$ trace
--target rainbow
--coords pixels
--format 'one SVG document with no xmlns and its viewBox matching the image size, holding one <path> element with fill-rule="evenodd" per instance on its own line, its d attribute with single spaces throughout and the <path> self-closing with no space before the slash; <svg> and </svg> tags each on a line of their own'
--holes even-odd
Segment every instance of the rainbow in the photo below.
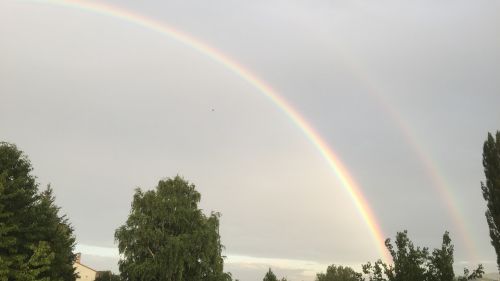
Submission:
<svg viewBox="0 0 500 281">
<path fill-rule="evenodd" d="M 385 96 L 381 94 L 383 92 L 363 67 L 355 60 L 356 56 L 350 53 L 349 49 L 346 48 L 339 51 L 344 54 L 350 54 L 342 57 L 347 60 L 346 65 L 351 68 L 351 72 L 357 74 L 357 78 L 362 81 L 362 84 L 368 89 L 370 94 L 374 96 L 379 105 L 399 129 L 405 141 L 414 152 L 423 168 L 424 168 L 440 198 L 444 203 L 454 225 L 457 229 L 461 240 L 465 246 L 469 261 L 477 262 L 480 260 L 478 256 L 477 249 L 474 241 L 470 235 L 469 227 L 467 226 L 459 207 L 458 201 L 453 194 L 452 188 L 439 171 L 439 168 L 428 152 L 423 148 L 422 144 L 417 142 L 417 137 L 400 113 L 393 108 Z"/>
<path fill-rule="evenodd" d="M 387 261 L 391 260 L 390 256 L 384 245 L 385 237 L 374 213 L 359 186 L 355 181 L 337 155 L 298 111 L 291 106 L 288 102 L 260 78 L 234 60 L 219 51 L 187 34 L 180 31 L 165 23 L 157 21 L 125 9 L 107 4 L 87 1 L 69 0 L 32 0 L 36 2 L 50 4 L 76 9 L 99 14 L 128 22 L 159 33 L 167 36 L 193 49 L 223 66 L 248 83 L 255 88 L 286 114 L 289 118 L 305 135 L 312 144 L 316 147 L 351 198 L 359 213 L 369 230 L 380 254 Z"/>
</svg>

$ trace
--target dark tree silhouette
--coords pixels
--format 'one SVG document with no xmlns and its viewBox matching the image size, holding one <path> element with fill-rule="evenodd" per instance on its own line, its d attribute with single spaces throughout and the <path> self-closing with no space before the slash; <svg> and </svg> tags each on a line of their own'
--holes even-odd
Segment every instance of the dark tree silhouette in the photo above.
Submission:
<svg viewBox="0 0 500 281">
<path fill-rule="evenodd" d="M 489 228 L 491 243 L 495 250 L 497 257 L 497 264 L 499 272 L 500 270 L 500 131 L 496 132 L 496 140 L 490 132 L 483 146 L 483 163 L 486 182 L 481 182 L 481 187 L 483 196 L 487 203 L 486 217 Z"/>
</svg>

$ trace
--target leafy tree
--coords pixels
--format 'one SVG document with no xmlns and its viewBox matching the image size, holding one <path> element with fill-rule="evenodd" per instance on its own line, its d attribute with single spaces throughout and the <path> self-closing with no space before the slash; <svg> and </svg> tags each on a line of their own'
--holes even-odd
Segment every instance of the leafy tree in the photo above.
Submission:
<svg viewBox="0 0 500 281">
<path fill-rule="evenodd" d="M 65 281 L 76 280 L 73 265 L 74 257 L 72 253 L 74 246 L 74 240 L 73 231 L 65 217 L 58 215 L 59 209 L 54 203 L 54 199 L 50 186 L 45 192 L 39 193 L 35 177 L 31 175 L 32 167 L 30 161 L 15 145 L 6 143 L 0 141 L 0 280 L 9 281 L 13 280 L 26 281 L 36 280 Z"/>
<path fill-rule="evenodd" d="M 263 281 L 286 281 L 288 280 L 284 277 L 283 277 L 280 279 L 278 279 L 271 269 L 270 267 L 269 270 L 264 277 Z"/>
<path fill-rule="evenodd" d="M 407 231 L 397 233 L 395 242 L 396 248 L 390 243 L 390 239 L 386 240 L 385 244 L 390 253 L 393 258 L 394 266 L 388 270 L 388 275 L 390 280 L 399 281 L 407 280 L 420 281 L 424 281 L 426 272 L 425 267 L 428 255 L 428 249 L 426 248 L 415 247 L 408 237 Z"/>
<path fill-rule="evenodd" d="M 486 182 L 481 182 L 481 187 L 483 196 L 487 203 L 486 217 L 489 228 L 491 243 L 495 250 L 497 257 L 497 265 L 500 272 L 500 131 L 497 131 L 495 139 L 490 132 L 483 146 L 483 163 Z"/>
<path fill-rule="evenodd" d="M 266 274 L 263 280 L 264 281 L 287 281 L 287 280 L 284 276 L 283 278 L 278 280 L 278 279 L 271 269 L 270 267 L 269 270 Z"/>
<path fill-rule="evenodd" d="M 222 247 L 219 232 L 219 213 L 213 213 L 208 217 L 197 207 L 202 196 L 195 190 L 195 186 L 177 175 L 174 179 L 161 180 L 154 190 L 144 191 L 137 189 L 134 195 L 130 213 L 126 223 L 116 230 L 115 235 L 122 258 L 119 262 L 119 266 L 122 278 L 127 281 L 143 280 L 196 281 L 200 280 L 208 281 L 231 280 L 231 275 L 223 273 L 223 259 L 221 255 Z"/>
<path fill-rule="evenodd" d="M 318 273 L 316 277 L 316 281 L 363 281 L 362 274 L 355 271 L 352 268 L 348 267 L 339 266 L 333 265 L 331 265 L 327 267 L 326 273 Z"/>
<path fill-rule="evenodd" d="M 417 281 L 426 281 L 426 263 L 428 256 L 428 249 L 426 248 L 415 247 L 408 237 L 407 231 L 397 233 L 395 243 L 396 249 L 391 243 L 390 239 L 385 240 L 385 244 L 393 259 L 393 265 L 388 266 L 380 261 L 377 261 L 374 266 L 367 264 L 363 266 L 363 271 L 368 274 L 372 272 L 373 278 L 371 275 L 369 280 L 375 280 L 404 281 L 408 280 Z M 383 278 L 382 270 L 388 278 L 386 279 Z"/>
<path fill-rule="evenodd" d="M 455 275 L 453 269 L 453 257 L 454 249 L 448 232 L 444 233 L 441 248 L 434 250 L 431 255 L 426 247 L 421 248 L 415 246 L 408 237 L 407 231 L 397 233 L 394 247 L 388 238 L 385 244 L 391 255 L 393 260 L 393 265 L 388 265 L 379 260 L 373 264 L 369 263 L 363 265 L 363 272 L 368 275 L 368 281 L 404 281 L 408 280 L 417 281 L 451 281 L 455 280 Z M 470 275 L 468 269 L 464 270 L 464 276 L 457 277 L 460 281 L 473 279 L 482 277 L 483 271 L 482 265 L 480 265 Z"/>
<path fill-rule="evenodd" d="M 94 280 L 97 281 L 120 281 L 121 279 L 119 275 L 116 275 L 109 271 L 105 271 L 107 272 L 99 272 L 98 277 Z"/>
<path fill-rule="evenodd" d="M 389 272 L 390 272 L 391 268 L 384 263 L 379 259 L 373 265 L 369 262 L 366 264 L 362 265 L 363 273 L 367 274 L 368 276 L 368 280 L 371 281 L 385 281 L 389 280 L 387 279 L 385 274 Z"/>
<path fill-rule="evenodd" d="M 466 268 L 464 268 L 464 275 L 457 278 L 458 281 L 474 280 L 479 279 L 483 276 L 484 272 L 484 269 L 482 265 L 480 264 L 477 269 L 473 270 L 472 273 Z"/>
<path fill-rule="evenodd" d="M 448 232 L 444 233 L 442 241 L 442 245 L 440 249 L 435 249 L 432 254 L 429 258 L 429 266 L 428 273 L 431 280 L 442 281 L 454 281 L 455 277 L 453 266 L 454 259 L 453 255 L 454 251 L 454 247 L 451 243 L 451 239 Z"/>
<path fill-rule="evenodd" d="M 271 269 L 270 267 L 268 271 L 265 275 L 263 279 L 263 281 L 278 281 L 277 277 L 276 276 Z"/>
</svg>

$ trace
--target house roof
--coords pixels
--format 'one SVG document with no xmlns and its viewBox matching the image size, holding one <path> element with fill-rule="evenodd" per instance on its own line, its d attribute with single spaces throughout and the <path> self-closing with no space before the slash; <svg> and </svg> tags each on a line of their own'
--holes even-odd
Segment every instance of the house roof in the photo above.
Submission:
<svg viewBox="0 0 500 281">
<path fill-rule="evenodd" d="M 91 270 L 95 272 L 98 272 L 96 270 L 90 267 L 85 265 L 78 262 L 73 263 L 76 264 L 77 264 L 81 266 Z"/>
</svg>

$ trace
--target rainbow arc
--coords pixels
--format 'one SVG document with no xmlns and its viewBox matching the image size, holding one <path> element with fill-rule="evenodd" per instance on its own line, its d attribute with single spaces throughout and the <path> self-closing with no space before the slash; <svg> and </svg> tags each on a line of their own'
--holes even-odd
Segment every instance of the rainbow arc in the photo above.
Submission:
<svg viewBox="0 0 500 281">
<path fill-rule="evenodd" d="M 255 88 L 281 110 L 304 134 L 311 143 L 316 147 L 349 195 L 370 232 L 380 254 L 387 261 L 392 260 L 384 244 L 385 237 L 378 221 L 369 203 L 364 196 L 360 187 L 356 182 L 338 156 L 334 151 L 306 119 L 288 102 L 282 96 L 263 80 L 233 59 L 214 48 L 199 40 L 163 22 L 160 22 L 123 8 L 99 2 L 74 0 L 33 0 L 33 2 L 43 3 L 87 11 L 122 20 L 166 36 L 186 46 L 211 59 L 232 72 Z M 415 142 L 413 137 L 406 125 L 401 123 L 400 116 L 388 106 L 385 100 L 381 98 L 381 103 L 391 117 L 395 118 L 405 137 L 417 153 L 420 160 L 427 167 L 433 167 L 432 163 Z M 465 230 L 459 221 L 459 214 L 456 207 L 449 199 L 446 203 L 451 211 L 454 221 L 459 227 L 467 243 L 468 248 L 472 251 L 471 239 L 465 234 Z M 450 196 L 443 178 L 433 169 L 429 169 L 429 173 L 436 184 L 440 193 L 444 197 Z M 371 88 L 375 88 L 372 81 L 365 81 Z M 377 93 L 377 97 L 382 98 Z"/>
</svg>

